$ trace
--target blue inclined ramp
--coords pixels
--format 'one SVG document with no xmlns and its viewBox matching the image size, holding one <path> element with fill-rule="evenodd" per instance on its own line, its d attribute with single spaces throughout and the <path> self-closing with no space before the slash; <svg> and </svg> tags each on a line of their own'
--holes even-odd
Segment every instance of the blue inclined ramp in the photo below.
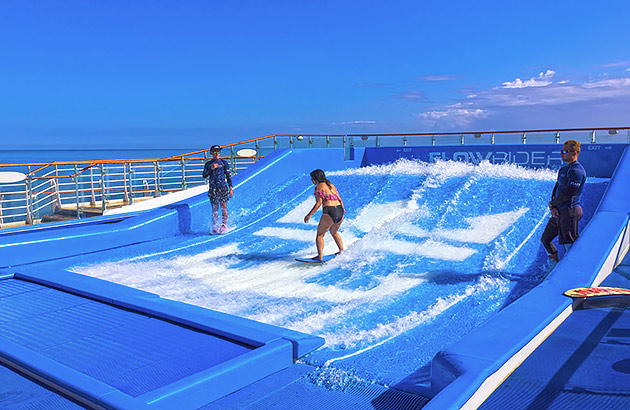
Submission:
<svg viewBox="0 0 630 410">
<path fill-rule="evenodd" d="M 547 337 L 572 313 L 572 302 L 561 294 L 568 289 L 587 286 L 598 286 L 612 271 L 628 249 L 630 203 L 626 199 L 630 197 L 630 185 L 626 182 L 630 171 L 630 151 L 625 144 L 624 151 L 615 167 L 609 186 L 593 217 L 577 241 L 544 282 L 514 303 L 506 308 L 485 324 L 477 328 L 458 342 L 439 352 L 431 363 L 431 381 L 433 397 L 425 409 L 464 408 L 474 408 L 482 403 L 498 383 L 506 377 Z"/>
<path fill-rule="evenodd" d="M 181 303 L 163 300 L 156 295 L 80 275 L 60 271 L 42 275 L 4 272 L 0 283 L 0 330 L 0 356 L 4 364 L 32 376 L 51 389 L 62 392 L 78 401 L 107 408 L 134 409 L 198 408 L 274 372 L 291 366 L 298 353 L 304 353 L 323 344 L 323 339 L 294 332 Z"/>
<path fill-rule="evenodd" d="M 192 230 L 207 229 L 207 195 L 201 194 L 195 197 L 148 211 L 136 212 L 132 215 L 104 216 L 90 218 L 89 220 L 56 222 L 34 227 L 30 226 L 8 229 L 0 232 L 0 269 L 62 258 L 137 244 L 188 233 Z M 339 170 L 359 166 L 363 153 L 363 148 L 350 148 L 352 160 L 345 159 L 346 153 L 340 148 L 277 150 L 233 178 L 233 183 L 237 193 L 244 196 L 248 205 L 255 208 L 260 197 L 281 178 L 286 180 L 322 167 L 329 171 Z"/>
</svg>

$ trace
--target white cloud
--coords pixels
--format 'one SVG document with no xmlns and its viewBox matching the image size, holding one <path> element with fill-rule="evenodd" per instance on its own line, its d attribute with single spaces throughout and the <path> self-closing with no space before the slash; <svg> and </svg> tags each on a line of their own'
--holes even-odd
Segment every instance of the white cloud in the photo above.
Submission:
<svg viewBox="0 0 630 410">
<path fill-rule="evenodd" d="M 503 82 L 503 88 L 516 88 L 539 87 L 543 87 L 552 84 L 552 79 L 556 72 L 548 69 L 546 72 L 540 72 L 538 77 L 533 77 L 528 80 L 524 81 L 518 78 L 511 82 Z"/>
<path fill-rule="evenodd" d="M 456 80 L 457 78 L 456 76 L 452 75 L 427 75 L 418 77 L 421 80 L 429 82 L 442 81 L 447 81 Z"/>
<path fill-rule="evenodd" d="M 418 114 L 417 116 L 422 119 L 427 120 L 435 124 L 439 120 L 447 120 L 455 125 L 464 126 L 476 119 L 486 118 L 489 114 L 489 112 L 485 110 L 477 108 L 468 109 L 466 108 L 448 108 L 446 109 L 427 112 Z"/>
<path fill-rule="evenodd" d="M 424 93 L 422 91 L 414 90 L 410 90 L 394 95 L 395 98 L 411 101 L 418 101 L 423 100 L 426 98 Z"/>
<path fill-rule="evenodd" d="M 357 120 L 353 121 L 346 121 L 338 123 L 334 123 L 334 125 L 370 125 L 377 124 L 377 122 L 376 121 L 360 120 Z"/>
<path fill-rule="evenodd" d="M 630 65 L 630 61 L 619 61 L 621 62 L 616 62 L 612 63 L 604 64 L 598 67 L 606 68 L 611 67 L 615 67 L 626 66 Z"/>
<path fill-rule="evenodd" d="M 600 121 L 604 118 L 612 118 L 617 122 L 624 117 L 619 117 L 619 112 L 630 111 L 630 76 L 600 76 L 596 78 L 573 78 L 569 81 L 565 78 L 556 78 L 556 71 L 548 70 L 529 80 L 524 81 L 520 79 L 484 90 L 470 90 L 455 103 L 447 105 L 434 107 L 432 111 L 416 114 L 427 126 L 446 129 L 450 128 L 477 127 L 489 122 L 482 120 L 492 118 L 493 123 L 509 119 L 519 122 L 520 108 L 527 109 L 527 118 L 537 118 L 539 122 L 557 122 L 569 117 L 574 123 L 578 112 L 588 112 L 578 118 L 582 121 Z M 561 110 L 550 110 L 550 107 L 561 107 Z M 573 104 L 571 108 L 563 109 L 567 104 Z M 550 113 L 556 113 L 553 119 L 549 118 Z M 601 107 L 617 107 L 613 110 Z M 539 118 L 532 113 L 540 113 Z M 557 116 L 559 112 L 564 113 L 559 117 Z M 610 112 L 610 115 L 601 114 Z"/>
</svg>

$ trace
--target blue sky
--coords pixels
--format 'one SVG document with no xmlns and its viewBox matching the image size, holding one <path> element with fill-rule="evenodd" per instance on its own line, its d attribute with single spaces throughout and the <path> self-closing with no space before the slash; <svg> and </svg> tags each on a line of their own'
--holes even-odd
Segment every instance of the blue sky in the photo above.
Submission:
<svg viewBox="0 0 630 410">
<path fill-rule="evenodd" d="M 158 147 L 204 147 L 212 143 L 227 143 L 275 133 L 382 133 L 630 126 L 630 31 L 627 26 L 630 4 L 627 0 L 594 3 L 590 1 L 380 1 L 176 1 L 0 0 L 0 147 Z"/>
</svg>

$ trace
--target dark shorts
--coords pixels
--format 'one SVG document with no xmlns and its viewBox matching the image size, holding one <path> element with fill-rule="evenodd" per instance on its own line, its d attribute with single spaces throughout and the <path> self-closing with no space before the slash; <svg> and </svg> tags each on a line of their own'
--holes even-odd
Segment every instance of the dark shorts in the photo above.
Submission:
<svg viewBox="0 0 630 410">
<path fill-rule="evenodd" d="M 548 253 L 552 254 L 557 252 L 552 242 L 555 237 L 558 237 L 559 244 L 573 244 L 578 237 L 578 226 L 583 214 L 583 209 L 578 205 L 577 207 L 559 211 L 559 217 L 557 218 L 551 217 L 543 233 L 541 240 Z"/>
<path fill-rule="evenodd" d="M 222 203 L 226 203 L 229 199 L 229 189 L 226 185 L 222 187 L 209 187 L 208 195 L 210 202 L 213 206 L 218 205 Z"/>
<path fill-rule="evenodd" d="M 324 206 L 323 209 L 323 214 L 327 214 L 330 216 L 334 223 L 336 223 L 340 222 L 343 218 L 344 214 L 343 209 L 341 205 L 336 205 L 338 206 Z"/>
</svg>

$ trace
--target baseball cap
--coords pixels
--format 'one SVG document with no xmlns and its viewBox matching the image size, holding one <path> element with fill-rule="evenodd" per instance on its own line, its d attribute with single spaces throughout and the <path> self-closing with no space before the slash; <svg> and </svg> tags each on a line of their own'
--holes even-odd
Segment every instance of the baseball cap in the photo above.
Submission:
<svg viewBox="0 0 630 410">
<path fill-rule="evenodd" d="M 210 150 L 211 152 L 216 151 L 221 151 L 221 147 L 218 145 L 215 145 L 211 146 Z"/>
</svg>

